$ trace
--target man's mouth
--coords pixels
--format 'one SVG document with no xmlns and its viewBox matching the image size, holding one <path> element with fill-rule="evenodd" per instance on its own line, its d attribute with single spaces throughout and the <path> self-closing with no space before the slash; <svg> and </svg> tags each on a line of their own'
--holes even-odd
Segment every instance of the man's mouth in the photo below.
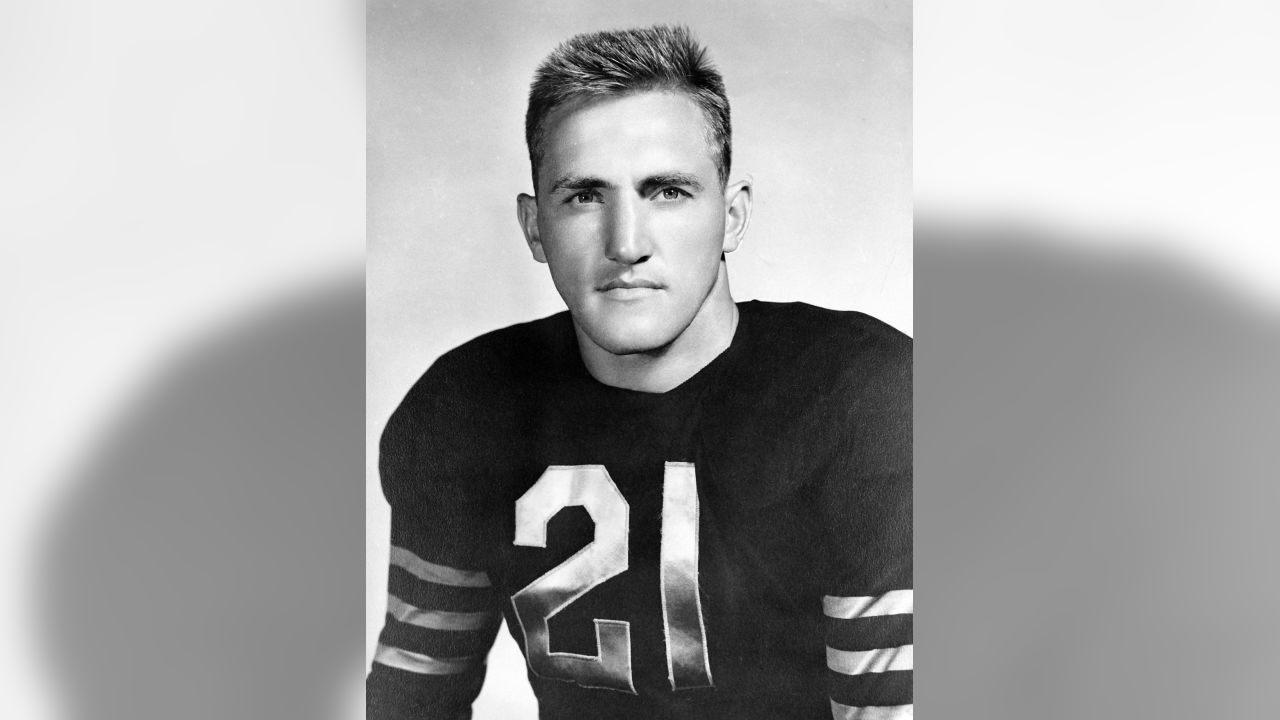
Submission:
<svg viewBox="0 0 1280 720">
<path fill-rule="evenodd" d="M 600 286 L 598 289 L 603 292 L 608 292 L 618 290 L 649 289 L 654 290 L 661 289 L 662 285 L 654 281 L 641 278 L 631 279 L 615 278 Z"/>
<path fill-rule="evenodd" d="M 598 287 L 598 291 L 602 292 L 606 297 L 616 300 L 626 300 L 639 299 L 653 294 L 664 288 L 660 283 L 642 278 L 615 278 Z"/>
</svg>

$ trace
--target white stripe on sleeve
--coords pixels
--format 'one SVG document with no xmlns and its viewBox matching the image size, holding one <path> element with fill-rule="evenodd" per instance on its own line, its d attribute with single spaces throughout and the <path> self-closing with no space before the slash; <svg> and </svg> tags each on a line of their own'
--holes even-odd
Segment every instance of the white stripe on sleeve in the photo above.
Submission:
<svg viewBox="0 0 1280 720">
<path fill-rule="evenodd" d="M 387 612 L 399 621 L 421 627 L 432 629 L 450 631 L 462 631 L 482 629 L 497 624 L 499 613 L 495 611 L 475 612 L 455 612 L 420 609 L 401 600 L 393 595 L 389 595 Z"/>
<path fill-rule="evenodd" d="M 390 564 L 400 567 L 422 580 L 438 584 L 460 587 L 491 587 L 490 579 L 485 572 L 462 570 L 432 563 L 425 560 L 408 550 L 393 545 L 390 550 Z"/>
<path fill-rule="evenodd" d="M 373 661 L 384 665 L 419 674 L 434 675 L 445 675 L 462 673 L 474 667 L 483 659 L 479 656 L 470 656 L 450 658 L 436 658 L 426 655 L 379 644 Z"/>
<path fill-rule="evenodd" d="M 831 700 L 831 705 L 833 720 L 911 720 L 913 716 L 913 704 L 890 706 L 866 706 L 860 707 L 844 705 Z"/>
<path fill-rule="evenodd" d="M 830 669 L 843 674 L 851 675 L 913 669 L 913 645 L 905 645 L 900 647 L 865 651 L 846 651 L 827 648 L 827 664 Z"/>
<path fill-rule="evenodd" d="M 907 614 L 913 614 L 913 589 L 891 591 L 879 596 L 859 597 L 845 597 L 827 596 L 823 597 L 824 614 L 828 617 L 839 619 L 854 619 L 865 617 Z"/>
</svg>

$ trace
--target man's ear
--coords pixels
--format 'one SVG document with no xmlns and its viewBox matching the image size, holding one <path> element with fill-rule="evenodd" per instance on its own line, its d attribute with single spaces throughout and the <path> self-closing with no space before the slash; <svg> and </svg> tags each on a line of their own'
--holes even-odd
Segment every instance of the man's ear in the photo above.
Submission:
<svg viewBox="0 0 1280 720">
<path fill-rule="evenodd" d="M 535 260 L 542 263 L 548 262 L 541 243 L 537 220 L 538 211 L 536 198 L 522 192 L 517 198 L 517 216 L 526 241 Z"/>
<path fill-rule="evenodd" d="M 722 251 L 726 253 L 732 252 L 738 248 L 744 237 L 750 220 L 752 209 L 752 179 L 749 174 L 745 179 L 728 186 L 725 191 L 726 221 Z"/>
</svg>

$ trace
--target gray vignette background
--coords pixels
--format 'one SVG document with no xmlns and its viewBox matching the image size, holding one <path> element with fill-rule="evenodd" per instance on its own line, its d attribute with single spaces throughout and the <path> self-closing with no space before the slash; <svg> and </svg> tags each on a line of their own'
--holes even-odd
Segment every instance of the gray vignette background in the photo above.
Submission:
<svg viewBox="0 0 1280 720">
<path fill-rule="evenodd" d="M 233 0 L 214 6 L 135 0 L 69 3 L 0 5 L 0 91 L 3 95 L 0 236 L 3 426 L 0 568 L 12 591 L 0 595 L 5 718 L 361 718 L 368 553 L 357 550 L 368 493 L 365 474 L 364 240 L 363 3 L 346 0 Z M 980 222 L 927 211 L 917 232 L 916 575 L 921 597 L 916 702 L 929 717 L 1000 719 L 1271 717 L 1280 702 L 1276 571 L 1280 404 L 1280 302 L 1273 169 L 1280 165 L 1280 49 L 1276 5 L 1224 1 L 1208 12 L 1200 5 L 919 1 L 915 21 L 916 189 Z M 738 6 L 787 18 L 778 7 L 719 4 L 710 22 L 734 24 Z M 440 282 L 453 269 L 437 262 L 422 269 L 422 282 Z M 464 338 L 425 338 L 421 358 Z M 1118 228 L 1108 212 L 1132 210 Z"/>
</svg>

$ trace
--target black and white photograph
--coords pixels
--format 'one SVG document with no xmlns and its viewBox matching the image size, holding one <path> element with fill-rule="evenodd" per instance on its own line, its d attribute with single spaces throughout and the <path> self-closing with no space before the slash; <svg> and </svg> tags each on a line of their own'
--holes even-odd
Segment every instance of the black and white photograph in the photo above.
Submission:
<svg viewBox="0 0 1280 720">
<path fill-rule="evenodd" d="M 480 3 L 461 8 L 372 2 L 368 15 L 367 598 L 367 717 L 585 718 L 912 717 L 911 326 L 911 8 L 905 3 L 713 4 L 697 8 L 565 3 L 527 9 Z"/>
</svg>

